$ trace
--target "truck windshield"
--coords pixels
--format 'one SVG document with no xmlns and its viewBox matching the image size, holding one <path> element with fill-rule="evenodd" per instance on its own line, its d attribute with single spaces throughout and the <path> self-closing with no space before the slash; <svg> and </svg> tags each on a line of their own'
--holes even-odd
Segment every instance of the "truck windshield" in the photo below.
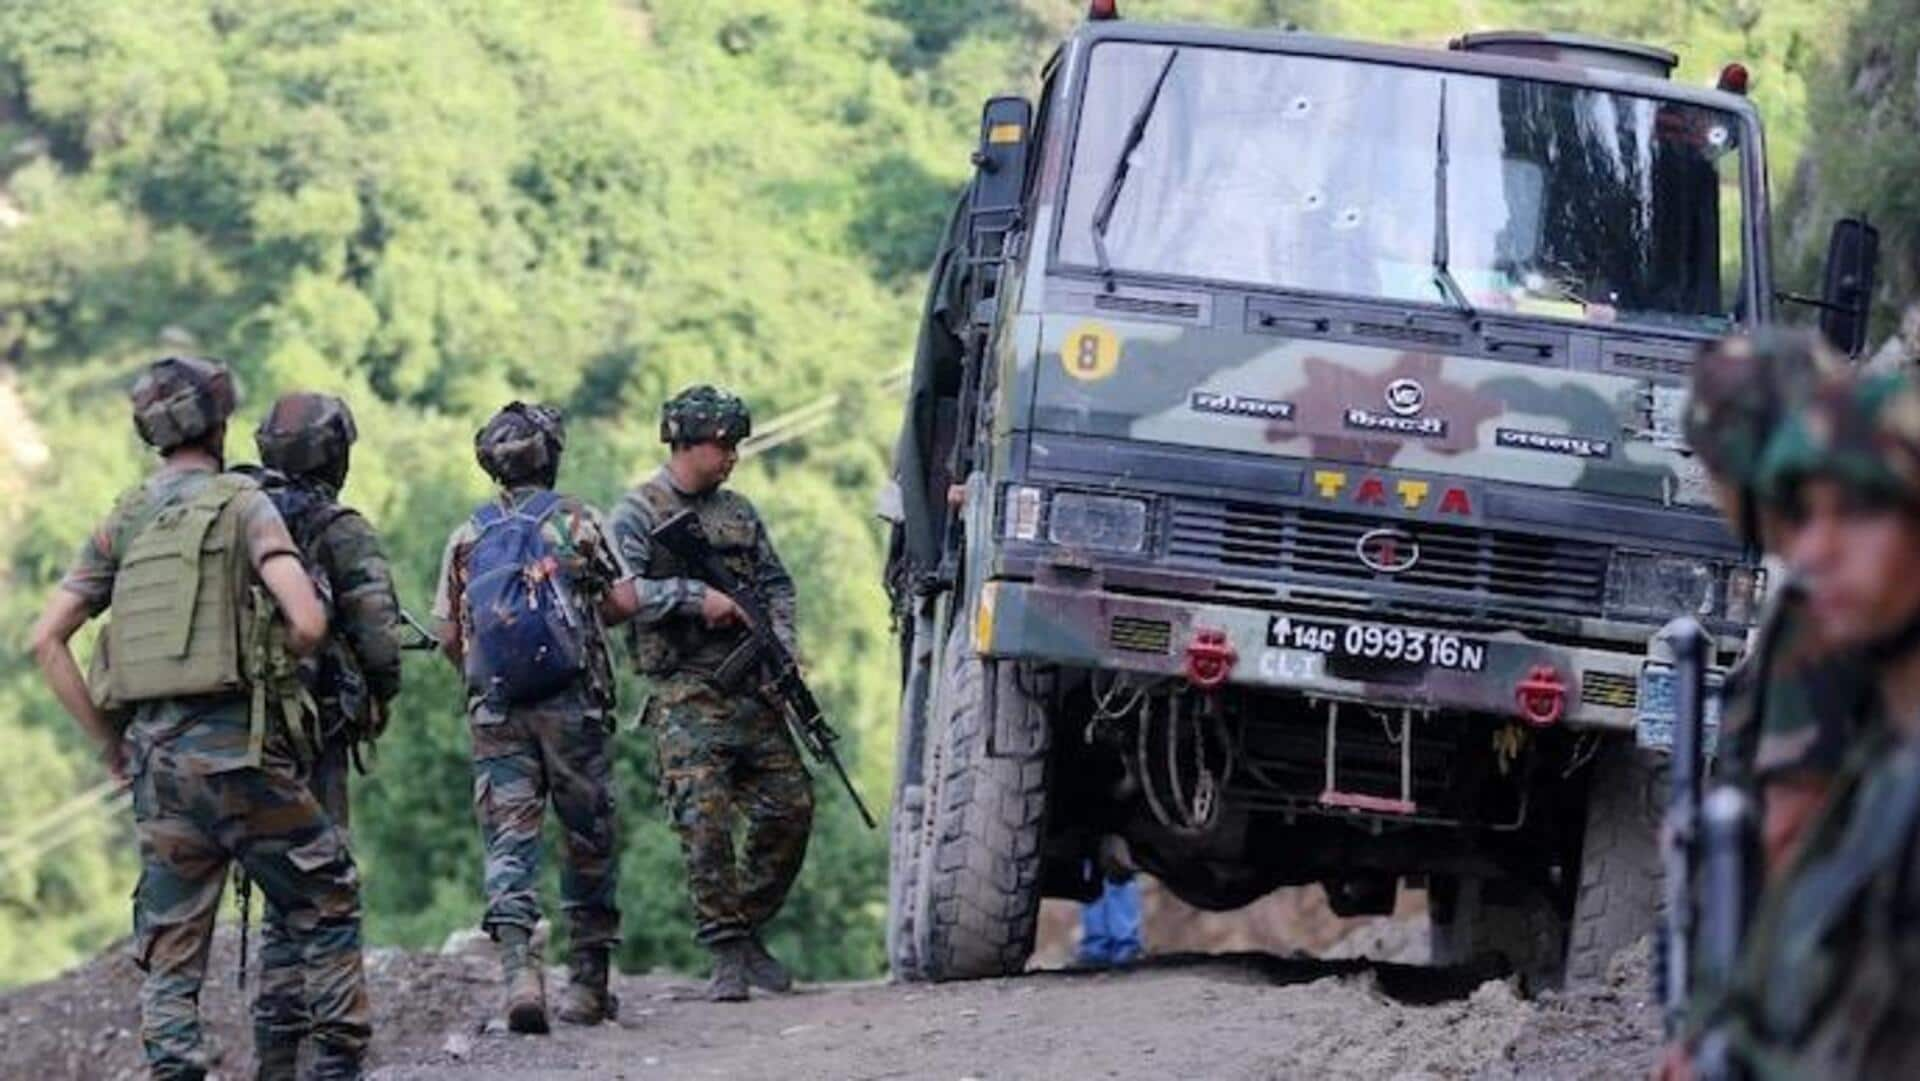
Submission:
<svg viewBox="0 0 1920 1081">
<path fill-rule="evenodd" d="M 1097 267 L 1095 217 L 1128 136 L 1162 71 L 1167 71 L 1106 222 L 1104 245 L 1113 270 L 1459 306 L 1453 286 L 1475 310 L 1720 332 L 1740 315 L 1743 255 L 1741 120 L 1734 114 L 1690 104 L 1572 85 L 1224 48 L 1183 47 L 1170 70 L 1167 46 L 1109 41 L 1094 48 L 1067 191 L 1060 257 L 1065 264 Z M 1451 282 L 1436 279 L 1436 236 L 1442 236 Z"/>
</svg>

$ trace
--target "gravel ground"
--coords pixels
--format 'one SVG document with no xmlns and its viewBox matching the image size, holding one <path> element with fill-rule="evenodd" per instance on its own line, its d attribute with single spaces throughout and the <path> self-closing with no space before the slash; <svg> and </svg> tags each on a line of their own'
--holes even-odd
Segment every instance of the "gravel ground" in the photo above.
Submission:
<svg viewBox="0 0 1920 1081">
<path fill-rule="evenodd" d="M 1004 1081 L 1064 1078 L 1160 1079 L 1375 1078 L 1610 1078 L 1646 1076 L 1656 1051 L 1657 1019 L 1646 993 L 1644 956 L 1622 956 L 1606 989 L 1525 1002 L 1496 973 L 1351 959 L 1315 960 L 1258 955 L 1161 957 L 1125 972 L 1041 971 L 1016 979 L 936 986 L 893 986 L 882 983 L 805 985 L 796 993 L 727 1007 L 701 1001 L 699 981 L 672 975 L 626 976 L 617 983 L 623 1005 L 620 1023 L 587 1029 L 560 1026 L 551 1037 L 513 1037 L 489 1021 L 498 995 L 496 967 L 485 945 L 468 940 L 443 954 L 374 950 L 368 960 L 377 1021 L 373 1076 L 394 1081 L 461 1081 L 484 1078 L 718 1078 L 777 1081 L 913 1079 Z M 0 995 L 0 1076 L 106 1079 L 140 1076 L 134 969 L 118 949 L 55 981 Z M 223 933 L 216 947 L 205 1005 L 217 1077 L 240 1078 L 248 1066 L 249 1043 L 233 978 L 234 939 Z"/>
</svg>

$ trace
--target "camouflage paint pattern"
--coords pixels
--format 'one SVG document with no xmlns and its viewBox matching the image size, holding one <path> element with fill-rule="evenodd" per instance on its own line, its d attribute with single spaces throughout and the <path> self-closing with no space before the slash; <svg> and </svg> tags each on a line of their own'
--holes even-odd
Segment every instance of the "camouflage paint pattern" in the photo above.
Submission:
<svg viewBox="0 0 1920 1081">
<path fill-rule="evenodd" d="M 779 911 L 804 861 L 813 816 L 812 784 L 780 712 L 756 696 L 723 697 L 703 681 L 685 677 L 660 680 L 646 708 L 645 722 L 654 728 L 663 802 L 684 854 L 698 940 L 707 945 L 752 934 Z M 745 825 L 741 849 L 736 853 L 733 834 L 742 819 Z"/>
<path fill-rule="evenodd" d="M 501 714 L 476 706 L 470 725 L 474 779 L 473 802 L 484 845 L 487 906 L 482 925 L 497 938 L 502 927 L 520 927 L 531 933 L 540 917 L 538 885 L 542 823 L 549 798 L 561 827 L 561 904 L 569 924 L 572 950 L 611 949 L 619 940 L 617 814 L 612 793 L 611 716 L 584 692 L 570 692 L 527 706 L 511 706 Z"/>
<path fill-rule="evenodd" d="M 134 804 L 142 869 L 135 895 L 134 957 L 145 973 L 141 994 L 143 1043 L 155 1078 L 199 1078 L 207 1071 L 197 1007 L 217 909 L 230 864 L 237 860 L 272 905 L 283 914 L 291 949 L 304 963 L 304 1005 L 316 1051 L 312 1076 L 323 1079 L 357 1077 L 369 1036 L 369 1009 L 361 962 L 358 875 L 343 834 L 304 785 L 280 764 L 207 774 L 165 745 L 146 753 L 134 781 Z"/>
<path fill-rule="evenodd" d="M 1702 466 L 1680 448 L 1678 424 L 1686 390 L 1677 380 L 1654 382 L 1626 375 L 1337 341 L 1308 341 L 1231 328 L 1195 327 L 1048 312 L 1034 372 L 1033 426 L 1039 430 L 1119 438 L 1363 467 L 1403 469 L 1644 500 L 1654 504 L 1707 502 Z M 1420 387 L 1418 407 L 1388 401 L 1389 389 L 1411 383 Z M 1084 351 L 1090 327 L 1102 328 L 1112 344 Z M 1083 371 L 1082 351 L 1110 353 L 1112 360 Z M 1655 412 L 1670 418 L 1664 427 L 1656 424 Z"/>
</svg>

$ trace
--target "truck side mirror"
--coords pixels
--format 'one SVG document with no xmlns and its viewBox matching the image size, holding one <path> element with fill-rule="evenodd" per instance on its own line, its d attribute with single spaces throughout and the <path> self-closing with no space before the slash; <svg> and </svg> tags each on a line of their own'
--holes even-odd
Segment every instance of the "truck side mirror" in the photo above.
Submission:
<svg viewBox="0 0 1920 1081">
<path fill-rule="evenodd" d="M 970 207 L 977 231 L 981 227 L 1005 229 L 1017 213 L 1024 192 L 1029 151 L 1031 144 L 1033 107 L 1023 97 L 994 97 L 983 108 L 979 144 L 972 158 L 976 168 Z"/>
<path fill-rule="evenodd" d="M 1833 346 L 1851 356 L 1859 356 L 1865 346 L 1871 302 L 1876 282 L 1879 236 L 1876 228 L 1859 218 L 1841 218 L 1832 227 L 1826 259 L 1819 320 L 1821 332 Z"/>
</svg>

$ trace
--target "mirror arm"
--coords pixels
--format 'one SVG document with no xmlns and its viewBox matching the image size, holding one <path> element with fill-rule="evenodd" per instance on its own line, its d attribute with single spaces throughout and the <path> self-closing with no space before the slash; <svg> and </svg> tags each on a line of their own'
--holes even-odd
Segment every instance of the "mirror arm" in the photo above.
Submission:
<svg viewBox="0 0 1920 1081">
<path fill-rule="evenodd" d="M 1831 303 L 1820 298 L 1802 295 L 1784 291 L 1777 291 L 1773 294 L 1776 301 L 1791 303 L 1822 310 L 1862 316 L 1866 316 L 1866 308 L 1862 305 L 1843 305 Z"/>
</svg>

